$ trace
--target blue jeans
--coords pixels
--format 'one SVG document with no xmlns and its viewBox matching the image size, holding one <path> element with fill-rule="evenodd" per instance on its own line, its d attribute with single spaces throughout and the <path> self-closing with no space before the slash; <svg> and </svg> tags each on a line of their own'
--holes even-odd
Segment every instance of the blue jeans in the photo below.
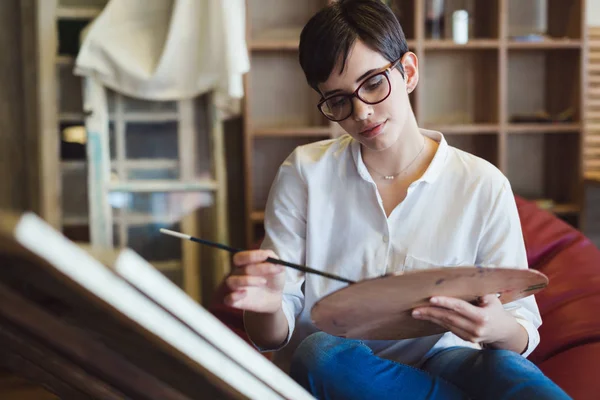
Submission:
<svg viewBox="0 0 600 400">
<path fill-rule="evenodd" d="M 571 399 L 568 395 L 543 374 L 536 366 L 517 353 L 504 350 L 479 350 L 463 347 L 454 347 L 438 352 L 419 369 L 381 358 L 373 354 L 370 348 L 360 341 L 335 337 L 319 331 L 304 339 L 295 352 L 292 361 L 290 375 L 302 386 L 319 399 L 408 399 L 412 400 L 497 399 Z"/>
</svg>

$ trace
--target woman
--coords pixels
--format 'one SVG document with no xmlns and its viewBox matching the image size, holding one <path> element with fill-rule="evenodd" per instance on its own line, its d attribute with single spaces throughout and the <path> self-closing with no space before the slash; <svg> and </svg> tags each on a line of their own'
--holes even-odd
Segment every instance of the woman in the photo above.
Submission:
<svg viewBox="0 0 600 400">
<path fill-rule="evenodd" d="M 441 133 L 419 129 L 408 98 L 419 82 L 418 58 L 408 49 L 402 29 L 392 11 L 379 0 L 340 0 L 318 12 L 306 25 L 300 37 L 299 59 L 308 82 L 322 97 L 317 107 L 327 118 L 340 124 L 347 136 L 298 147 L 281 166 L 271 189 L 265 215 L 266 236 L 261 250 L 237 253 L 233 259 L 237 268 L 227 281 L 233 291 L 225 302 L 243 310 L 248 335 L 260 350 L 277 350 L 276 362 L 318 398 L 395 398 L 402 396 L 412 399 L 507 398 L 569 398 L 526 359 L 539 342 L 540 315 L 533 296 L 515 302 L 516 312 L 507 312 L 495 295 L 485 296 L 477 306 L 455 298 L 431 298 L 431 306 L 414 310 L 413 317 L 431 321 L 449 329 L 448 333 L 409 340 L 387 341 L 360 341 L 334 337 L 316 330 L 310 320 L 310 310 L 316 301 L 343 286 L 336 281 L 266 263 L 269 256 L 322 269 L 355 281 L 403 271 L 443 266 L 470 265 L 528 267 L 519 218 L 509 182 L 494 166 L 479 158 L 449 146 Z"/>
</svg>

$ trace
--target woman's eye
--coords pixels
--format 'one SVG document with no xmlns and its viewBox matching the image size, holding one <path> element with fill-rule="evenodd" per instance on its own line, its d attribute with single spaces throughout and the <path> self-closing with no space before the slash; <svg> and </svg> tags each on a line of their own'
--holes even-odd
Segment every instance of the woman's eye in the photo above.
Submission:
<svg viewBox="0 0 600 400">
<path fill-rule="evenodd" d="M 366 82 L 365 86 L 364 86 L 366 90 L 374 90 L 378 88 L 383 82 L 383 77 L 379 76 L 377 76 L 370 79 L 370 80 Z"/>
<path fill-rule="evenodd" d="M 343 106 L 346 100 L 345 98 L 341 98 L 339 99 L 338 99 L 331 101 L 330 102 L 331 107 L 339 107 Z"/>
</svg>

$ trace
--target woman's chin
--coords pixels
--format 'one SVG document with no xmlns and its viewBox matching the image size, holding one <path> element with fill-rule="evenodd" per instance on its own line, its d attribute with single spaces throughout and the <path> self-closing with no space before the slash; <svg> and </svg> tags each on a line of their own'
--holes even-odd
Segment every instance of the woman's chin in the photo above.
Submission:
<svg viewBox="0 0 600 400">
<path fill-rule="evenodd" d="M 371 151 L 379 152 L 386 150 L 392 146 L 393 142 L 389 136 L 382 134 L 375 138 L 370 140 L 366 140 L 362 138 L 358 141 L 366 148 Z"/>
</svg>

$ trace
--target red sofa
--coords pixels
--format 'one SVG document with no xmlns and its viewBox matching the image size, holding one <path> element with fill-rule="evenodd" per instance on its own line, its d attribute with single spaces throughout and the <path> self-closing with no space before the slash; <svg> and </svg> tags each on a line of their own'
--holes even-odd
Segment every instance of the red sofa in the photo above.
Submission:
<svg viewBox="0 0 600 400">
<path fill-rule="evenodd" d="M 529 359 L 541 368 L 543 372 L 575 399 L 597 399 L 600 395 L 600 305 L 600 251 L 584 236 L 578 231 L 551 214 L 538 208 L 536 204 L 517 197 L 516 199 L 525 240 L 530 268 L 537 269 L 549 277 L 550 285 L 536 296 L 543 321 L 540 331 L 541 343 L 531 355 Z M 222 321 L 242 337 L 247 340 L 243 325 L 240 311 L 223 305 L 222 300 L 229 290 L 223 284 L 217 292 L 213 303 L 209 309 Z"/>
</svg>

